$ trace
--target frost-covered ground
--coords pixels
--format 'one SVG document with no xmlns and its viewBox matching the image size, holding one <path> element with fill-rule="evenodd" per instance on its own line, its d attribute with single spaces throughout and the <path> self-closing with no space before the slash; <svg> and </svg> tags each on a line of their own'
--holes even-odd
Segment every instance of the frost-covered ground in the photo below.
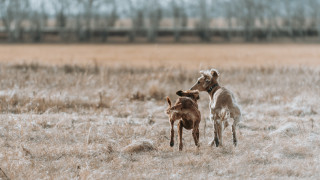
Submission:
<svg viewBox="0 0 320 180">
<path fill-rule="evenodd" d="M 217 67 L 221 73 L 220 83 L 234 92 L 241 106 L 244 115 L 238 129 L 239 146 L 234 148 L 232 144 L 232 135 L 229 127 L 224 134 L 224 146 L 219 148 L 207 146 L 213 135 L 213 125 L 208 119 L 209 114 L 208 107 L 209 99 L 207 93 L 202 93 L 199 103 L 202 116 L 200 132 L 200 149 L 195 148 L 190 131 L 184 129 L 184 151 L 178 152 L 177 142 L 172 149 L 169 145 L 169 123 L 164 111 L 167 106 L 165 98 L 168 94 L 171 99 L 176 99 L 175 92 L 180 89 L 189 89 L 198 77 L 198 72 L 181 68 L 172 68 L 156 67 L 152 68 L 114 67 L 44 66 L 35 64 L 25 65 L 7 65 L 1 64 L 0 72 L 0 178 L 21 179 L 143 179 L 182 179 L 187 178 L 200 179 L 241 178 L 271 179 L 288 178 L 320 179 L 320 68 L 295 67 L 237 68 L 230 69 Z M 138 152 L 126 150 L 129 145 L 143 140 L 151 144 L 153 148 Z"/>
</svg>

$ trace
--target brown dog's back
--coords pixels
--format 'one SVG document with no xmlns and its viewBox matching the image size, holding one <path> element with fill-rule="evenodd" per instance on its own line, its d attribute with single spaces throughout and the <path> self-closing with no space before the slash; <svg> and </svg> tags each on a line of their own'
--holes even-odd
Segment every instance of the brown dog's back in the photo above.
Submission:
<svg viewBox="0 0 320 180">
<path fill-rule="evenodd" d="M 182 132 L 183 128 L 188 129 L 192 129 L 192 135 L 194 139 L 195 143 L 195 145 L 199 147 L 199 124 L 201 120 L 201 114 L 199 110 L 198 109 L 197 101 L 199 98 L 199 92 L 197 91 L 193 91 L 189 90 L 187 91 L 178 91 L 176 94 L 180 96 L 176 101 L 174 105 L 172 107 L 171 101 L 169 97 L 167 97 L 167 101 L 169 105 L 166 112 L 169 116 L 169 120 L 171 125 L 171 133 L 170 146 L 172 147 L 174 144 L 174 132 L 173 125 L 176 120 L 179 120 L 178 126 L 179 140 L 179 150 L 182 150 L 183 145 L 182 142 Z"/>
</svg>

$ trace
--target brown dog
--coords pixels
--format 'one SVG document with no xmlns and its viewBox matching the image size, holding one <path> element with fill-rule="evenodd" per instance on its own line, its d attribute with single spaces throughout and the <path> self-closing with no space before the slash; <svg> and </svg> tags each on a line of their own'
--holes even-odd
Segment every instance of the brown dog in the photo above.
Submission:
<svg viewBox="0 0 320 180">
<path fill-rule="evenodd" d="M 232 92 L 225 88 L 220 86 L 218 82 L 219 72 L 215 69 L 204 71 L 200 71 L 201 75 L 198 79 L 196 83 L 190 90 L 208 91 L 210 98 L 210 118 L 214 123 L 214 138 L 211 142 L 211 146 L 215 143 L 217 147 L 222 144 L 222 135 L 223 131 L 229 124 L 228 120 L 231 118 L 234 120 L 232 126 L 233 138 L 233 142 L 235 146 L 237 145 L 236 128 L 237 124 L 241 118 L 241 112 Z"/>
<path fill-rule="evenodd" d="M 199 124 L 201 120 L 201 115 L 199 109 L 198 111 L 198 106 L 197 101 L 199 98 L 199 91 L 195 90 L 181 91 L 181 90 L 176 92 L 177 95 L 180 96 L 177 100 L 175 104 L 171 108 L 171 100 L 167 96 L 167 101 L 169 105 L 169 106 L 166 112 L 168 114 L 170 123 L 171 125 L 171 135 L 170 146 L 173 147 L 174 145 L 174 128 L 173 128 L 175 120 L 179 120 L 178 126 L 179 144 L 179 150 L 181 151 L 183 147 L 182 138 L 182 132 L 183 128 L 188 129 L 188 130 L 192 129 L 192 133 L 194 140 L 196 146 L 199 147 Z"/>
</svg>

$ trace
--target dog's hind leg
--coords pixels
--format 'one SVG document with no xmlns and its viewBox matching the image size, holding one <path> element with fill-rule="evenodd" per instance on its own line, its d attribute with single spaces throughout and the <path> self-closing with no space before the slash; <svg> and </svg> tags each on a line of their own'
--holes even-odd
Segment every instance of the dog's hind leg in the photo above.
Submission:
<svg viewBox="0 0 320 180">
<path fill-rule="evenodd" d="M 180 120 L 178 124 L 178 128 L 179 142 L 179 151 L 182 151 L 183 147 L 182 138 L 183 126 L 181 121 Z"/>
<path fill-rule="evenodd" d="M 237 146 L 237 142 L 236 131 L 236 126 L 234 123 L 232 126 L 233 140 L 234 147 L 235 146 Z"/>
<path fill-rule="evenodd" d="M 174 145 L 174 121 L 170 119 L 171 127 L 171 132 L 170 130 L 171 134 L 170 132 L 171 137 L 170 142 L 170 146 L 173 147 Z"/>
<path fill-rule="evenodd" d="M 221 143 L 221 135 L 220 137 L 221 133 L 221 132 L 219 124 L 216 119 L 214 125 L 214 131 L 215 129 L 214 134 L 214 140 L 217 148 Z"/>
<path fill-rule="evenodd" d="M 237 117 L 234 119 L 234 121 L 232 127 L 233 138 L 233 142 L 234 146 L 237 146 L 237 141 L 238 143 L 236 132 L 237 123 L 240 121 L 241 116 Z"/>
<path fill-rule="evenodd" d="M 219 145 L 222 146 L 223 144 L 223 136 L 222 138 L 224 127 L 224 122 L 219 121 L 221 122 L 217 123 L 219 124 L 219 129 L 218 127 L 219 131 L 218 131 Z"/>
<path fill-rule="evenodd" d="M 199 124 L 198 124 L 194 126 L 192 132 L 192 133 L 194 140 L 196 146 L 199 147 L 200 146 L 199 143 Z"/>
</svg>

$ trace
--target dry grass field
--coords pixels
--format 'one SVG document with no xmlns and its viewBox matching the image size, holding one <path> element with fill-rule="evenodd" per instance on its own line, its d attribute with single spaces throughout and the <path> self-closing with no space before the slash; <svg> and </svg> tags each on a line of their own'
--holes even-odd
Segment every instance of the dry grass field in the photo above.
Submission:
<svg viewBox="0 0 320 180">
<path fill-rule="evenodd" d="M 309 44 L 241 44 L 237 45 L 229 44 L 220 44 L 218 45 L 207 44 L 166 45 L 152 45 L 148 44 L 144 45 L 63 45 L 59 44 L 55 45 L 34 45 L 26 44 L 24 45 L 0 45 L 0 62 L 13 64 L 30 63 L 40 63 L 46 65 L 60 65 L 69 64 L 86 65 L 96 63 L 100 65 L 115 66 L 144 67 L 173 66 L 182 66 L 183 68 L 192 69 L 207 68 L 208 66 L 223 67 L 227 68 L 234 67 L 281 66 L 300 66 L 304 65 L 311 66 L 319 65 L 320 54 L 319 45 Z"/>
<path fill-rule="evenodd" d="M 236 179 L 320 179 L 320 45 L 267 45 L 108 45 L 0 45 L 0 179 Z M 180 89 L 189 89 L 199 76 L 198 69 L 217 68 L 221 74 L 220 83 L 234 92 L 243 112 L 243 119 L 238 128 L 238 147 L 233 147 L 230 126 L 224 133 L 224 147 L 209 147 L 208 142 L 213 138 L 213 124 L 209 120 L 208 93 L 200 93 L 199 107 L 202 114 L 202 120 L 200 124 L 200 149 L 195 148 L 190 130 L 183 130 L 184 148 L 182 152 L 178 152 L 177 137 L 173 148 L 169 147 L 170 127 L 167 116 L 164 112 L 167 107 L 165 99 L 167 95 L 174 100 L 178 97 L 174 93 Z"/>
</svg>

